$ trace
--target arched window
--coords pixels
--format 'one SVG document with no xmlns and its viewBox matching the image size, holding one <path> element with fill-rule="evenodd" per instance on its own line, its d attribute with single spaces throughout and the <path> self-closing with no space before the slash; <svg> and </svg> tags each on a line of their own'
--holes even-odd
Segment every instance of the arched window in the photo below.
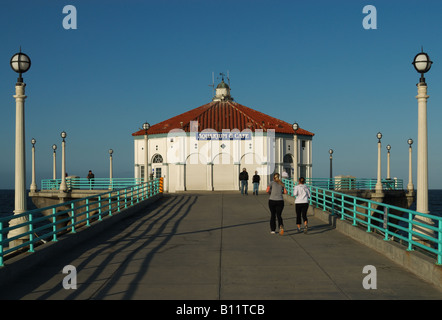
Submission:
<svg viewBox="0 0 442 320">
<path fill-rule="evenodd" d="M 293 163 L 292 155 L 290 154 L 286 154 L 283 159 L 283 161 L 285 164 L 292 163 Z"/>
<path fill-rule="evenodd" d="M 163 163 L 163 157 L 159 154 L 155 154 L 152 159 L 152 163 Z"/>
</svg>

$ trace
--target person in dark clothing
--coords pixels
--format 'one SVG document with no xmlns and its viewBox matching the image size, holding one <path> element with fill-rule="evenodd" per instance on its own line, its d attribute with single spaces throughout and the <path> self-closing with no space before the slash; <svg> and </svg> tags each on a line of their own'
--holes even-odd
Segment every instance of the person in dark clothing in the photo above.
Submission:
<svg viewBox="0 0 442 320">
<path fill-rule="evenodd" d="M 247 190 L 248 192 L 248 183 L 249 177 L 246 168 L 243 168 L 243 170 L 239 175 L 240 184 L 241 188 L 241 194 L 244 195 L 248 195 Z"/>
<path fill-rule="evenodd" d="M 254 195 L 258 195 L 258 191 L 260 180 L 260 176 L 259 176 L 257 171 L 255 171 L 255 174 L 252 179 L 253 187 L 253 193 Z"/>
<path fill-rule="evenodd" d="M 89 181 L 90 190 L 91 189 L 93 189 L 94 185 L 94 175 L 90 169 L 87 177 L 87 178 Z"/>
</svg>

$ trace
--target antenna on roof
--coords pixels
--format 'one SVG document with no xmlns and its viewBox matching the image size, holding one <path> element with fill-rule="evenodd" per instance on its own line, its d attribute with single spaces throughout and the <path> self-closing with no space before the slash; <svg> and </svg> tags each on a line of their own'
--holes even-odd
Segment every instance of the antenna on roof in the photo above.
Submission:
<svg viewBox="0 0 442 320">
<path fill-rule="evenodd" d="M 230 89 L 230 83 L 229 70 L 227 70 L 227 78 L 229 87 Z"/>
<path fill-rule="evenodd" d="M 214 72 L 212 72 L 212 85 L 208 85 L 211 87 L 212 87 L 212 96 L 216 95 L 215 94 L 214 81 Z"/>
</svg>

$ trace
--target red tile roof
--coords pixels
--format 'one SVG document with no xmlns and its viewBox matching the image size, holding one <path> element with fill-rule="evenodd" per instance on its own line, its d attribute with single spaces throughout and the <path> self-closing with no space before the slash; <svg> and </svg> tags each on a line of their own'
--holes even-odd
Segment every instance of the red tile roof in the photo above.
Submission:
<svg viewBox="0 0 442 320">
<path fill-rule="evenodd" d="M 291 124 L 275 118 L 232 101 L 215 101 L 201 106 L 171 118 L 151 126 L 147 133 L 150 135 L 154 134 L 169 133 L 170 130 L 178 128 L 182 129 L 186 132 L 190 132 L 190 121 L 198 121 L 198 131 L 200 132 L 205 129 L 213 129 L 218 132 L 222 132 L 223 128 L 230 130 L 237 129 L 240 131 L 247 129 L 254 131 L 261 128 L 264 132 L 270 129 L 274 129 L 276 133 L 280 133 L 295 134 Z M 298 135 L 304 135 L 313 136 L 314 134 L 299 127 L 297 131 Z M 141 129 L 131 135 L 133 136 L 140 136 L 145 134 L 145 130 Z"/>
</svg>

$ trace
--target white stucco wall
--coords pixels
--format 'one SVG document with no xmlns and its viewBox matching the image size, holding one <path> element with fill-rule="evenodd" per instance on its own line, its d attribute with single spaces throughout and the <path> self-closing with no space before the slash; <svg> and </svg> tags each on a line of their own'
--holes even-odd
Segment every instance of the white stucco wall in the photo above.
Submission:
<svg viewBox="0 0 442 320">
<path fill-rule="evenodd" d="M 197 140 L 194 134 L 166 135 L 150 135 L 148 141 L 149 174 L 153 169 L 160 168 L 161 174 L 165 181 L 165 191 L 172 192 L 190 190 L 239 190 L 239 184 L 238 177 L 241 170 L 246 167 L 249 176 L 249 191 L 252 191 L 252 180 L 255 170 L 259 172 L 261 179 L 260 190 L 265 190 L 270 179 L 270 175 L 274 172 L 282 173 L 284 165 L 284 155 L 293 153 L 293 136 L 289 135 L 279 136 L 266 135 L 258 132 L 253 134 L 251 140 Z M 306 177 L 311 177 L 312 151 L 312 141 L 310 136 L 298 136 L 298 157 L 300 166 L 306 167 Z M 134 178 L 141 178 L 141 168 L 144 164 L 144 153 L 145 141 L 143 136 L 137 136 L 134 140 Z M 151 163 L 156 154 L 162 155 L 163 163 Z M 306 142 L 303 150 L 302 141 Z"/>
</svg>

